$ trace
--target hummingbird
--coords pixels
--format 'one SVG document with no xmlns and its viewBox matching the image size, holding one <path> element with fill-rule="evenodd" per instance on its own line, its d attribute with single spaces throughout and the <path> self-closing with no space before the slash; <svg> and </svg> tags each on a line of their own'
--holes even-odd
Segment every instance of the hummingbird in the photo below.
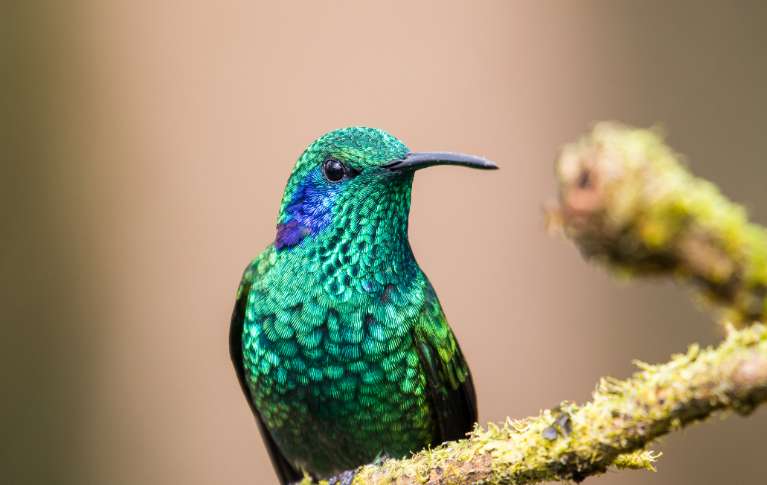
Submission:
<svg viewBox="0 0 767 485">
<path fill-rule="evenodd" d="M 407 235 L 413 177 L 416 170 L 437 165 L 456 165 L 480 169 L 497 169 L 496 165 L 482 157 L 450 152 L 411 152 L 401 141 L 379 128 L 351 127 L 330 132 L 313 141 L 298 159 L 288 180 L 280 206 L 274 241 L 246 267 L 238 289 L 230 329 L 230 354 L 241 386 L 257 422 L 281 484 L 298 481 L 307 473 L 316 478 L 326 478 L 384 457 L 397 458 L 439 443 L 464 437 L 477 420 L 476 398 L 471 374 L 432 285 L 416 261 Z"/>
</svg>

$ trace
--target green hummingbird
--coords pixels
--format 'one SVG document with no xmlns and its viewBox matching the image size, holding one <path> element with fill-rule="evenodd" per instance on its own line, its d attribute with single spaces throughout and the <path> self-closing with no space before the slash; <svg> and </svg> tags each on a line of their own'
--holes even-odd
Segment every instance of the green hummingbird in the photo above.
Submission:
<svg viewBox="0 0 767 485">
<path fill-rule="evenodd" d="M 465 436 L 477 419 L 476 398 L 470 372 L 432 286 L 417 263 L 408 240 L 408 223 L 414 171 L 436 165 L 459 165 L 482 169 L 496 169 L 493 163 L 481 157 L 447 152 L 412 152 L 398 139 L 380 129 L 352 127 L 331 131 L 311 143 L 297 161 L 285 189 L 278 216 L 276 238 L 245 270 L 238 291 L 230 329 L 230 353 L 242 388 L 254 414 L 281 483 L 300 480 L 305 472 L 317 478 L 328 477 L 383 457 L 401 457 L 428 446 Z"/>
</svg>

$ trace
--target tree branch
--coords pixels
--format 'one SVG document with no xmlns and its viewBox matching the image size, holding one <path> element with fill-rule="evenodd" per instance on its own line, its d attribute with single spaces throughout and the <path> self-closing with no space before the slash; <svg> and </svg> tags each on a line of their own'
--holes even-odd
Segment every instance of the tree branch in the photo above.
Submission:
<svg viewBox="0 0 767 485">
<path fill-rule="evenodd" d="M 628 454 L 641 450 L 655 438 L 726 409 L 745 414 L 767 399 L 767 328 L 759 324 L 741 330 L 734 330 L 718 348 L 702 350 L 693 345 L 686 354 L 676 356 L 667 364 L 656 366 L 640 364 L 642 370 L 627 380 L 602 379 L 590 402 L 580 406 L 565 401 L 556 409 L 543 411 L 539 416 L 475 429 L 468 439 L 446 443 L 435 449 L 422 451 L 405 460 L 388 460 L 378 465 L 366 465 L 332 483 L 375 484 L 397 483 L 460 484 L 479 483 L 516 485 L 559 480 L 579 480 L 605 471 L 612 466 L 624 468 L 651 468 L 655 457 L 651 452 Z"/>
<path fill-rule="evenodd" d="M 738 325 L 758 320 L 763 321 L 767 315 L 767 229 L 748 222 L 745 209 L 725 198 L 713 184 L 690 174 L 679 162 L 679 158 L 655 131 L 629 128 L 612 123 L 599 123 L 588 136 L 564 148 L 557 164 L 560 193 L 560 207 L 549 212 L 550 227 L 562 229 L 576 244 L 586 257 L 603 263 L 621 273 L 631 275 L 669 275 L 694 284 L 708 300 L 717 303 L 724 311 L 723 319 Z"/>
<path fill-rule="evenodd" d="M 652 469 L 657 455 L 644 449 L 653 439 L 725 410 L 745 415 L 767 399 L 767 327 L 759 324 L 737 330 L 729 325 L 727 338 L 719 347 L 702 350 L 695 344 L 685 354 L 673 356 L 667 364 L 655 366 L 639 363 L 640 371 L 625 381 L 605 378 L 598 385 L 591 401 L 583 405 L 565 402 L 534 417 L 476 428 L 467 439 L 445 443 L 434 449 L 421 451 L 408 458 L 363 466 L 321 483 L 342 484 L 523 484 L 562 480 L 578 481 L 612 467 Z M 579 142 L 565 147 L 557 164 L 560 192 L 560 207 L 549 211 L 550 223 L 572 238 L 585 256 L 607 264 L 610 268 L 629 275 L 672 275 L 698 285 L 703 294 L 726 310 L 726 316 L 741 325 L 764 317 L 767 312 L 767 230 L 748 222 L 743 209 L 724 198 L 712 184 L 692 176 L 678 162 L 678 157 L 664 144 L 657 133 L 602 123 Z M 307 477 L 303 484 L 314 483 Z"/>
</svg>

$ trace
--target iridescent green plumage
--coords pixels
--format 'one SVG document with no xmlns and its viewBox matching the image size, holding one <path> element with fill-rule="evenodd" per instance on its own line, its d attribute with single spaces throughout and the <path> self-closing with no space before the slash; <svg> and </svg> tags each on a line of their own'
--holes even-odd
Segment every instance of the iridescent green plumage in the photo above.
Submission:
<svg viewBox="0 0 767 485">
<path fill-rule="evenodd" d="M 476 418 L 475 398 L 469 371 L 433 289 L 414 259 L 407 236 L 413 168 L 441 162 L 439 157 L 412 157 L 400 141 L 382 131 L 368 128 L 349 128 L 329 133 L 313 143 L 299 159 L 287 185 L 280 210 L 277 240 L 249 265 L 243 277 L 232 321 L 231 344 L 232 356 L 246 394 L 259 421 L 281 481 L 299 479 L 303 470 L 321 478 L 366 463 L 380 456 L 398 457 L 432 444 L 460 437 L 470 429 Z M 460 163 L 493 169 L 491 163 L 463 155 Z M 343 168 L 343 178 L 337 180 L 329 170 Z"/>
</svg>

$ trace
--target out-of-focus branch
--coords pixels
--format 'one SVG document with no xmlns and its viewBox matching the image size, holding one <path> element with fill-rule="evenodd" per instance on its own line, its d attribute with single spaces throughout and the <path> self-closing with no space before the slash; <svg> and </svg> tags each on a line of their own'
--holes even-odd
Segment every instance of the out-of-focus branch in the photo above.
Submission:
<svg viewBox="0 0 767 485">
<path fill-rule="evenodd" d="M 712 183 L 692 175 L 679 161 L 679 157 L 664 142 L 656 131 L 630 128 L 613 123 L 600 123 L 583 139 L 564 148 L 556 164 L 561 199 L 559 207 L 549 212 L 550 226 L 562 229 L 576 244 L 586 257 L 605 263 L 611 268 L 630 275 L 668 274 L 695 284 L 709 300 L 719 304 L 724 310 L 724 319 L 737 325 L 763 319 L 767 314 L 767 229 L 748 222 L 744 208 L 726 199 Z"/>
<path fill-rule="evenodd" d="M 724 343 L 714 349 L 701 350 L 693 345 L 686 354 L 674 356 L 670 362 L 657 366 L 640 364 L 641 371 L 625 381 L 602 379 L 591 401 L 581 406 L 566 401 L 555 409 L 543 411 L 539 416 L 476 429 L 468 439 L 446 443 L 434 449 L 420 452 L 407 459 L 386 461 L 381 464 L 367 465 L 329 482 L 355 484 L 468 484 L 475 483 L 498 484 L 526 484 L 544 481 L 569 480 L 579 481 L 588 476 L 604 472 L 610 467 L 631 468 L 651 468 L 655 456 L 643 448 L 656 438 L 725 409 L 745 414 L 767 399 L 767 328 L 758 324 L 745 329 L 732 331 Z M 303 484 L 312 484 L 308 477 Z"/>
</svg>

